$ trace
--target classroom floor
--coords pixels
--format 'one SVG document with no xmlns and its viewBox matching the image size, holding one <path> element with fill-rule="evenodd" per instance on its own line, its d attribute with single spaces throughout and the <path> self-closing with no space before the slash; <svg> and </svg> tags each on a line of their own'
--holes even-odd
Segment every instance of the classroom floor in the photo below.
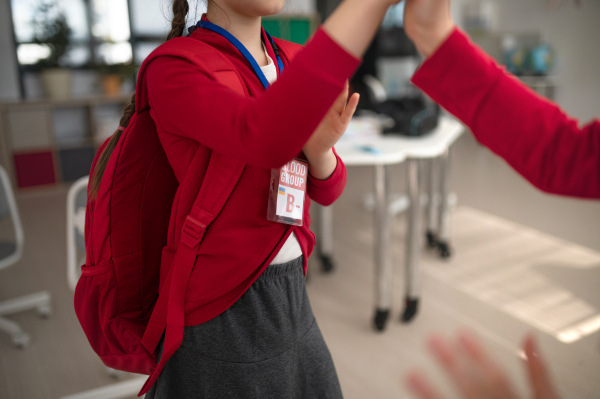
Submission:
<svg viewBox="0 0 600 399">
<path fill-rule="evenodd" d="M 308 289 L 314 311 L 333 356 L 346 399 L 410 399 L 402 383 L 403 374 L 414 368 L 428 369 L 450 398 L 456 397 L 425 350 L 425 338 L 432 332 L 451 334 L 464 327 L 477 332 L 523 393 L 526 387 L 519 351 L 522 336 L 531 331 L 537 336 L 564 398 L 600 399 L 600 247 L 599 235 L 600 205 L 594 203 L 549 198 L 533 190 L 503 164 L 466 136 L 457 145 L 454 161 L 454 187 L 460 201 L 452 216 L 452 241 L 456 256 L 444 262 L 424 251 L 422 258 L 423 271 L 422 298 L 418 315 L 411 324 L 401 324 L 399 318 L 402 303 L 405 218 L 402 214 L 393 220 L 394 304 L 393 314 L 385 332 L 377 333 L 372 329 L 373 303 L 373 216 L 363 208 L 363 195 L 372 189 L 372 171 L 368 168 L 350 168 L 348 188 L 334 208 L 334 225 L 336 271 L 331 274 L 322 274 L 316 257 L 311 258 Z M 55 312 L 48 320 L 40 319 L 33 310 L 9 317 L 32 334 L 32 345 L 24 350 L 15 349 L 6 335 L 0 333 L 0 398 L 15 399 L 58 398 L 115 382 L 92 351 L 75 317 L 66 276 L 65 206 L 66 190 L 62 188 L 21 194 L 18 199 L 26 236 L 26 249 L 22 261 L 0 273 L 0 300 L 47 289 L 51 292 Z M 505 193 L 509 204 L 512 196 L 521 198 L 520 211 L 503 204 L 496 193 Z M 401 177 L 393 181 L 395 191 L 402 189 Z M 0 238 L 7 236 L 8 227 L 0 225 Z M 547 208 L 546 218 L 554 221 L 544 226 L 543 208 Z M 395 176 L 403 176 L 403 167 L 394 168 Z M 494 179 L 484 179 L 486 171 Z"/>
</svg>

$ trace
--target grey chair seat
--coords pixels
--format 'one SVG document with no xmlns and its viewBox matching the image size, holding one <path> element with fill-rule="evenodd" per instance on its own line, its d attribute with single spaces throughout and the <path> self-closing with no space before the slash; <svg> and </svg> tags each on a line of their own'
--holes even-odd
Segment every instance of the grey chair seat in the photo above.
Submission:
<svg viewBox="0 0 600 399">
<path fill-rule="evenodd" d="M 0 259 L 4 259 L 10 256 L 14 253 L 16 252 L 16 243 L 12 242 L 2 241 L 0 241 Z"/>
</svg>

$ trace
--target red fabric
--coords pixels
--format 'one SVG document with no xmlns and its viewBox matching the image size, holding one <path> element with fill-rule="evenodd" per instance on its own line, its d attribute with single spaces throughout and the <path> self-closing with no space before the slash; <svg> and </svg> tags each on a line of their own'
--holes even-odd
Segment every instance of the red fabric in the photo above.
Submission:
<svg viewBox="0 0 600 399">
<path fill-rule="evenodd" d="M 291 65 L 284 56 L 285 73 L 266 92 L 249 64 L 232 44 L 219 35 L 207 30 L 196 29 L 192 36 L 209 44 L 221 51 L 239 71 L 251 97 L 245 97 L 216 82 L 209 73 L 179 58 L 165 57 L 153 61 L 147 71 L 148 93 L 152 116 L 157 126 L 159 137 L 179 182 L 186 176 L 192 158 L 199 151 L 205 153 L 207 161 L 211 150 L 236 156 L 247 164 L 238 184 L 218 217 L 209 228 L 200 247 L 186 294 L 186 325 L 200 324 L 222 313 L 240 297 L 270 263 L 291 232 L 295 231 L 306 261 L 315 244 L 314 235 L 309 230 L 309 199 L 305 205 L 305 225 L 296 228 L 266 220 L 270 168 L 279 167 L 294 157 L 301 155 L 301 149 L 343 88 L 345 82 L 353 73 L 359 62 L 329 38 L 321 29 L 305 49 L 288 42 L 276 40 L 283 53 L 288 56 L 298 53 Z M 308 196 L 319 203 L 330 204 L 342 193 L 346 180 L 346 169 L 338 157 L 336 170 L 330 178 L 324 181 L 309 178 Z M 190 211 L 194 198 L 186 193 L 177 193 L 169 231 L 167 253 L 176 249 L 185 217 Z M 161 274 L 163 283 L 169 263 L 168 254 Z M 276 58 L 267 40 L 267 49 L 271 57 Z"/>
<path fill-rule="evenodd" d="M 411 81 L 451 113 L 458 117 L 471 129 L 478 140 L 504 159 L 535 186 L 546 192 L 584 198 L 600 198 L 600 120 L 596 119 L 581 128 L 577 119 L 571 118 L 556 104 L 537 94 L 508 72 L 479 48 L 461 30 L 456 29 L 443 45 L 421 66 Z"/>
</svg>

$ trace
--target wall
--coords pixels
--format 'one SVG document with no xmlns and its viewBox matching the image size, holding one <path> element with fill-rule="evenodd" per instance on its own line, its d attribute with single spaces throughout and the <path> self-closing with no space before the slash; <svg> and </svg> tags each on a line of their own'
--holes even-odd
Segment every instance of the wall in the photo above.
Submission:
<svg viewBox="0 0 600 399">
<path fill-rule="evenodd" d="M 13 37 L 10 21 L 9 0 L 0 0 L 0 101 L 7 100 L 14 100 L 19 98 L 18 76 L 16 60 L 16 56 L 14 48 Z"/>
<path fill-rule="evenodd" d="M 557 78 L 558 89 L 556 95 L 556 100 L 568 113 L 585 121 L 600 115 L 600 52 L 598 48 L 600 37 L 599 21 L 600 17 L 600 0 L 580 0 L 580 7 L 576 6 L 573 0 L 568 1 L 552 10 L 547 0 L 490 0 L 495 11 L 493 17 L 497 32 L 517 32 L 536 31 L 555 48 L 558 58 L 557 67 L 554 72 Z M 453 12 L 458 22 L 461 20 L 460 11 L 462 5 L 471 4 L 475 0 L 453 0 Z"/>
</svg>

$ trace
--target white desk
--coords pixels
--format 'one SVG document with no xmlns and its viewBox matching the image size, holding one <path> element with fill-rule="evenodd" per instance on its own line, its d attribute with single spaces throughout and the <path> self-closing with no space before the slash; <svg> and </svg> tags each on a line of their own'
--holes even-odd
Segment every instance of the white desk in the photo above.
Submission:
<svg viewBox="0 0 600 399">
<path fill-rule="evenodd" d="M 450 168 L 450 148 L 464 131 L 463 125 L 455 119 L 446 116 L 442 116 L 436 129 L 428 135 L 421 137 L 396 137 L 397 145 L 401 146 L 407 155 L 408 179 L 408 185 L 407 189 L 410 203 L 410 210 L 408 218 L 408 229 L 405 266 L 405 307 L 402 317 L 403 322 L 409 322 L 415 315 L 417 311 L 420 291 L 420 274 L 419 267 L 420 255 L 422 250 L 420 218 L 421 214 L 421 195 L 419 182 L 423 177 L 421 160 L 428 159 L 430 163 L 427 239 L 429 247 L 436 247 L 439 251 L 441 257 L 446 258 L 450 256 L 449 238 L 449 209 L 448 205 Z M 435 159 L 439 159 L 439 197 L 437 194 L 435 178 Z M 441 198 L 440 204 L 436 204 L 435 197 Z"/>
<path fill-rule="evenodd" d="M 448 211 L 449 149 L 464 130 L 461 123 L 444 115 L 435 130 L 424 137 L 410 137 L 394 135 L 379 136 L 362 136 L 344 138 L 336 146 L 336 150 L 347 166 L 358 166 L 373 165 L 375 170 L 375 185 L 376 203 L 375 222 L 376 226 L 375 249 L 376 285 L 376 311 L 374 321 L 376 329 L 383 330 L 389 317 L 391 302 L 392 267 L 389 246 L 389 215 L 388 211 L 389 185 L 388 166 L 401 163 L 408 159 L 408 194 L 410 202 L 410 210 L 407 240 L 406 271 L 406 303 L 402 318 L 406 322 L 410 321 L 417 311 L 420 274 L 418 270 L 419 258 L 421 248 L 419 218 L 421 208 L 419 186 L 421 159 L 431 159 L 430 198 L 435 198 L 433 159 L 440 158 L 440 169 L 441 173 L 440 186 L 442 199 L 439 211 L 439 229 L 436 228 L 435 201 L 429 200 L 429 216 L 428 237 L 437 241 L 429 241 L 439 246 L 442 255 L 449 255 L 448 238 Z M 325 270 L 330 270 L 333 266 L 331 255 L 333 251 L 332 238 L 332 210 L 322 206 L 319 227 L 320 256 Z"/>
<path fill-rule="evenodd" d="M 378 313 L 380 309 L 388 309 L 388 314 L 391 306 L 392 268 L 390 249 L 390 220 L 388 211 L 389 201 L 389 175 L 388 166 L 405 162 L 406 155 L 395 137 L 387 136 L 379 136 L 367 138 L 342 140 L 335 148 L 346 166 L 374 165 L 375 211 L 375 250 L 374 258 L 376 274 L 376 298 Z M 332 255 L 333 251 L 333 220 L 331 207 L 320 207 L 320 213 L 319 250 L 324 269 L 329 272 L 333 267 Z M 376 316 L 376 326 L 382 323 L 377 324 L 381 316 Z M 375 151 L 364 150 L 366 145 Z"/>
</svg>

